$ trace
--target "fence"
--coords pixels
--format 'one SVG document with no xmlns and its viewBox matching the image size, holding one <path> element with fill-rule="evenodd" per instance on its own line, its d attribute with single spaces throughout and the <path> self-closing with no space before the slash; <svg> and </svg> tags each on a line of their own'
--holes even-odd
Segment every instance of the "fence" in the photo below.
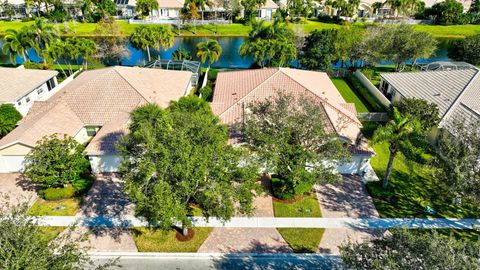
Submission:
<svg viewBox="0 0 480 270">
<path fill-rule="evenodd" d="M 370 122 L 387 122 L 388 120 L 388 114 L 386 113 L 358 113 L 357 116 L 360 120 Z"/>
<path fill-rule="evenodd" d="M 354 75 L 359 81 L 375 98 L 380 103 L 385 107 L 389 107 L 391 103 L 378 89 L 379 88 L 375 87 L 365 75 L 358 70 L 354 73 Z"/>
<path fill-rule="evenodd" d="M 215 20 L 198 20 L 193 23 L 194 22 L 188 22 L 188 23 L 178 19 L 156 19 L 142 20 L 138 20 L 130 19 L 129 22 L 131 24 L 163 24 L 180 25 L 187 24 L 196 25 L 217 24 L 231 24 L 230 20 L 219 19 Z"/>
</svg>

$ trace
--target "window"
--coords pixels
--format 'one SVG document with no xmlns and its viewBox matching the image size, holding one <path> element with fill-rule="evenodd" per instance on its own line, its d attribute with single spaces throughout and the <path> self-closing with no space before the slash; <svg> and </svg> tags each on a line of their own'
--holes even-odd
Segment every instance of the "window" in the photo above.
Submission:
<svg viewBox="0 0 480 270">
<path fill-rule="evenodd" d="M 20 102 L 19 100 L 17 103 L 18 106 L 21 106 L 22 104 L 21 100 Z"/>
<path fill-rule="evenodd" d="M 47 81 L 47 87 L 49 91 L 53 89 L 56 86 L 54 78 L 51 78 L 51 79 Z"/>
<path fill-rule="evenodd" d="M 95 136 L 97 131 L 96 127 L 86 127 L 86 130 L 87 136 L 91 136 L 89 137 Z"/>
<path fill-rule="evenodd" d="M 30 98 L 28 97 L 26 97 L 26 102 L 29 103 L 30 102 Z"/>
<path fill-rule="evenodd" d="M 37 88 L 37 94 L 40 95 L 43 93 L 43 88 L 39 88 L 38 90 Z"/>
</svg>

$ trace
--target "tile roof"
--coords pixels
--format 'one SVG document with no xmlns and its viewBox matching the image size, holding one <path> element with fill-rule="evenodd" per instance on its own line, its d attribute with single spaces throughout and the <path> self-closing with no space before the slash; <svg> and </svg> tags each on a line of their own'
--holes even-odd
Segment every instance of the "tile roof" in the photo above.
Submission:
<svg viewBox="0 0 480 270">
<path fill-rule="evenodd" d="M 163 107 L 167 106 L 171 100 L 176 100 L 185 95 L 193 73 L 185 71 L 173 71 L 157 69 L 149 69 L 134 67 L 111 67 L 102 69 L 84 72 L 47 101 L 34 103 L 30 112 L 12 132 L 0 140 L 0 149 L 14 142 L 21 142 L 30 146 L 34 146 L 36 142 L 44 136 L 54 133 L 63 133 L 73 136 L 77 134 L 83 126 L 95 125 L 106 126 L 111 130 L 114 123 L 107 125 L 111 121 L 118 121 L 118 116 L 122 114 L 128 114 L 140 105 L 148 103 L 156 103 Z M 103 133 L 101 128 L 99 133 Z"/>
<path fill-rule="evenodd" d="M 260 8 L 263 9 L 276 9 L 280 7 L 274 2 L 275 1 L 270 0 L 266 0 L 265 4 Z"/>
<path fill-rule="evenodd" d="M 360 133 L 361 124 L 356 115 L 353 104 L 347 104 L 331 81 L 326 73 L 285 68 L 270 68 L 266 69 L 222 72 L 218 74 L 212 104 L 212 110 L 221 118 L 224 123 L 231 125 L 241 120 L 244 111 L 244 107 L 253 101 L 269 98 L 275 95 L 277 91 L 287 91 L 295 96 L 307 95 L 317 99 L 319 103 L 323 105 L 325 116 L 328 120 L 328 127 L 335 131 L 340 135 L 354 141 Z"/>
<path fill-rule="evenodd" d="M 85 151 L 90 155 L 99 155 L 112 154 L 116 153 L 116 149 L 115 145 L 119 138 L 127 134 L 128 132 L 128 126 L 130 118 L 130 113 L 120 113 L 120 114 L 102 127 L 95 136 L 89 143 Z"/>
<path fill-rule="evenodd" d="M 17 68 L 6 68 L 0 67 L 0 102 L 4 103 L 7 102 L 14 102 L 37 88 L 53 77 L 59 73 L 57 71 L 45 70 L 40 70 Z"/>
<path fill-rule="evenodd" d="M 406 72 L 384 73 L 380 76 L 405 97 L 413 97 L 423 99 L 438 105 L 440 117 L 442 118 L 458 97 L 478 72 L 476 69 L 466 69 L 464 70 L 436 71 L 420 71 Z"/>
<path fill-rule="evenodd" d="M 183 8 L 185 1 L 186 0 L 157 0 L 159 8 L 179 8 L 179 9 Z"/>
</svg>

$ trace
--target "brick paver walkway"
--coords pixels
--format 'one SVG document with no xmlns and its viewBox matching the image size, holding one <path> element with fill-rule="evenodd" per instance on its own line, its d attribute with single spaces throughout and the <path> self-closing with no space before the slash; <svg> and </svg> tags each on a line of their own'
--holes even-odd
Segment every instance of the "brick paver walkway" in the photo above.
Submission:
<svg viewBox="0 0 480 270">
<path fill-rule="evenodd" d="M 213 232 L 209 236 L 199 249 L 198 252 L 206 253 L 217 252 L 244 252 L 267 253 L 292 252 L 292 250 L 280 234 L 275 228 L 214 228 Z M 272 199 L 270 192 L 270 183 L 269 179 L 265 177 L 261 181 L 262 186 L 265 188 L 265 192 L 255 198 L 254 203 L 256 208 L 253 216 L 258 217 L 274 217 Z"/>
<path fill-rule="evenodd" d="M 316 187 L 318 198 L 323 217 L 328 218 L 378 218 L 379 216 L 371 198 L 368 193 L 365 186 L 358 176 L 344 176 L 342 182 L 334 185 L 329 184 Z M 335 229 L 328 228 L 325 231 L 320 244 L 319 250 L 323 253 L 338 254 L 339 252 L 338 246 L 347 241 L 364 241 L 383 234 L 384 230 L 358 229 L 343 228 Z"/>
</svg>

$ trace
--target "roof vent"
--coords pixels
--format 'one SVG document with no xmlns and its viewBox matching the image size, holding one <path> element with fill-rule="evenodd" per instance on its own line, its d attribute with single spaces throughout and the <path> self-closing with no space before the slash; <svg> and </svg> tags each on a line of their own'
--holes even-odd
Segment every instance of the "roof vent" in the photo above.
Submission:
<svg viewBox="0 0 480 270">
<path fill-rule="evenodd" d="M 441 93 L 437 93 L 432 96 L 438 97 L 441 96 Z"/>
</svg>

